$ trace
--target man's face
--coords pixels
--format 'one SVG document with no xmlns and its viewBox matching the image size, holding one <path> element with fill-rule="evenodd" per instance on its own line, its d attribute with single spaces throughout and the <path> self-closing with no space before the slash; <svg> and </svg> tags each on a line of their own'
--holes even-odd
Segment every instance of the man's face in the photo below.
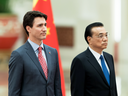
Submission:
<svg viewBox="0 0 128 96">
<path fill-rule="evenodd" d="M 30 41 L 31 40 L 35 42 L 38 42 L 43 40 L 46 39 L 46 31 L 47 33 L 46 21 L 44 17 L 36 17 L 33 22 L 33 27 L 32 28 L 28 26 L 27 31 L 28 29 Z"/>
<path fill-rule="evenodd" d="M 101 26 L 102 27 L 93 27 L 91 31 L 92 33 L 92 37 L 89 37 L 88 41 L 89 39 L 89 46 L 94 50 L 98 52 L 100 52 L 104 49 L 107 48 L 108 40 L 108 34 L 105 29 L 105 28 Z"/>
</svg>

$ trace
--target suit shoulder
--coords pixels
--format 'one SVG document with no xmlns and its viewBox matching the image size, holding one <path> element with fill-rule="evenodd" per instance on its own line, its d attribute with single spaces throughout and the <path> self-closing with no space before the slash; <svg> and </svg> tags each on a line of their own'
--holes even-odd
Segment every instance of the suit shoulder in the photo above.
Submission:
<svg viewBox="0 0 128 96">
<path fill-rule="evenodd" d="M 52 50 L 56 50 L 56 49 L 50 46 L 44 44 L 44 47 L 49 49 Z"/>
<path fill-rule="evenodd" d="M 76 55 L 74 59 L 76 58 L 79 59 L 85 59 L 86 57 L 86 51 L 84 51 L 82 52 L 77 55 Z"/>
<path fill-rule="evenodd" d="M 49 48 L 56 49 L 52 47 L 45 44 L 44 45 L 44 46 Z"/>
<path fill-rule="evenodd" d="M 22 45 L 18 48 L 12 51 L 14 52 L 11 53 L 16 52 L 20 54 L 24 53 L 25 49 L 25 44 Z"/>
<path fill-rule="evenodd" d="M 15 50 L 13 50 L 19 52 L 24 50 L 25 49 L 25 45 L 23 45 L 21 46 Z"/>
<path fill-rule="evenodd" d="M 104 52 L 102 53 L 109 56 L 112 56 L 110 53 Z"/>
</svg>

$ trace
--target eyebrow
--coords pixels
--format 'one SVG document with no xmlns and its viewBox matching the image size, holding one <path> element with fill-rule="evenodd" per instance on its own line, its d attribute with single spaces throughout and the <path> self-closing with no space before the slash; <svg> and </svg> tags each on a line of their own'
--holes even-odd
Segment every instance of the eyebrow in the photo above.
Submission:
<svg viewBox="0 0 128 96">
<path fill-rule="evenodd" d="M 103 33 L 98 33 L 101 34 L 105 34 Z M 109 32 L 104 33 L 107 34 Z"/>
<path fill-rule="evenodd" d="M 47 23 L 38 23 L 37 26 L 42 25 L 47 25 Z"/>
</svg>

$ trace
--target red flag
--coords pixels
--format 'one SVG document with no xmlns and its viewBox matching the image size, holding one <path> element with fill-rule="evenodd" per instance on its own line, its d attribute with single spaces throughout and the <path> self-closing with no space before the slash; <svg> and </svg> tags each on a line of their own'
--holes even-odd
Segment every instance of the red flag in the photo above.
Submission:
<svg viewBox="0 0 128 96">
<path fill-rule="evenodd" d="M 50 0 L 33 0 L 33 10 L 42 12 L 43 13 L 47 15 L 48 16 L 47 23 L 47 36 L 45 40 L 43 40 L 43 43 L 48 45 L 52 47 L 57 49 L 59 57 L 59 65 L 60 71 L 61 81 L 61 85 L 62 95 L 65 96 L 65 87 L 64 78 L 62 66 L 61 61 L 59 50 L 59 48 L 57 36 L 55 25 L 54 23 L 52 11 L 51 2 Z"/>
</svg>

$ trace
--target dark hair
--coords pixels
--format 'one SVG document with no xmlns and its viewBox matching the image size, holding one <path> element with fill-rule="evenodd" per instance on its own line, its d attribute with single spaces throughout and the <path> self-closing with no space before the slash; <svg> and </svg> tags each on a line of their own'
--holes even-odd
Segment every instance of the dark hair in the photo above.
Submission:
<svg viewBox="0 0 128 96">
<path fill-rule="evenodd" d="M 29 11 L 24 15 L 23 22 L 23 26 L 28 36 L 29 36 L 29 34 L 27 30 L 26 31 L 26 26 L 30 26 L 32 29 L 33 25 L 33 22 L 36 17 L 44 17 L 46 21 L 47 19 L 47 15 L 45 15 L 45 14 L 38 11 Z"/>
<path fill-rule="evenodd" d="M 105 26 L 100 22 L 95 22 L 90 24 L 86 27 L 84 35 L 84 37 L 87 43 L 89 44 L 87 40 L 87 37 L 90 36 L 91 38 L 92 34 L 91 30 L 94 26 L 95 27 Z"/>
</svg>

